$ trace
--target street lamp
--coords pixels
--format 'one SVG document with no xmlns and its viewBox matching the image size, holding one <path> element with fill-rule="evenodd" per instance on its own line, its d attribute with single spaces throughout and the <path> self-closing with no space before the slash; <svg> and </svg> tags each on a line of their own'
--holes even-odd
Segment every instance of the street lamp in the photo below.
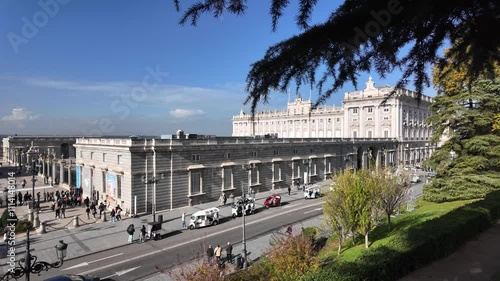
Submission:
<svg viewBox="0 0 500 281">
<path fill-rule="evenodd" d="M 245 224 L 246 226 L 245 220 L 245 216 L 246 210 L 243 210 L 242 213 L 242 249 L 243 265 L 243 269 L 247 269 L 247 258 L 246 241 L 246 237 Z M 254 164 L 251 164 L 247 165 L 242 165 L 242 169 L 245 171 L 249 171 L 252 170 L 255 166 Z M 242 185 L 242 196 L 244 200 L 245 196 L 244 185 Z"/>
<path fill-rule="evenodd" d="M 30 221 L 33 222 L 34 220 L 35 198 L 35 183 L 36 179 L 35 177 L 38 172 L 36 168 L 37 168 L 35 156 L 38 154 L 38 151 L 34 149 L 33 144 L 32 144 L 30 148 L 26 153 L 32 161 L 31 165 L 32 175 L 32 204 L 30 212 Z"/>
<path fill-rule="evenodd" d="M 158 179 L 156 176 L 157 175 L 150 177 L 152 178 L 146 178 L 146 176 L 142 176 L 141 178 L 141 182 L 144 184 L 148 185 L 149 184 L 153 184 L 153 197 L 152 216 L 153 222 L 156 222 L 156 184 L 159 183 L 163 182 L 165 178 L 163 172 Z"/>
<path fill-rule="evenodd" d="M 26 252 L 25 257 L 20 259 L 18 262 L 18 266 L 9 270 L 7 273 L 0 278 L 0 281 L 9 280 L 15 279 L 15 280 L 19 279 L 24 276 L 26 281 L 30 281 L 30 274 L 36 274 L 40 275 L 42 271 L 47 271 L 52 268 L 60 268 L 63 264 L 64 258 L 66 257 L 66 253 L 68 245 L 61 240 L 59 242 L 55 247 L 58 261 L 54 263 L 49 263 L 42 261 L 38 261 L 38 258 L 30 253 L 30 248 L 29 229 L 27 233 L 26 244 Z"/>
</svg>

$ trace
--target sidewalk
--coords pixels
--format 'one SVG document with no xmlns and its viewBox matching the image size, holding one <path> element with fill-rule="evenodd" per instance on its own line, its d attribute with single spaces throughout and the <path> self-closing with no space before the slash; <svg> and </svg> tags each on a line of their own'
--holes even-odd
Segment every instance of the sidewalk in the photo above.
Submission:
<svg viewBox="0 0 500 281">
<path fill-rule="evenodd" d="M 142 217 L 132 218 L 128 218 L 116 223 L 107 222 L 84 225 L 74 229 L 69 229 L 52 231 L 45 234 L 38 234 L 33 233 L 30 237 L 32 252 L 35 255 L 41 260 L 48 262 L 56 262 L 56 257 L 54 246 L 61 240 L 68 244 L 67 255 L 66 260 L 77 258 L 97 252 L 104 251 L 122 246 L 127 245 L 126 239 L 115 239 L 116 236 L 122 238 L 129 224 L 133 224 L 138 227 L 139 225 L 146 224 L 151 218 L 151 213 Z M 194 212 L 208 208 L 218 206 L 218 201 L 209 203 L 162 212 L 157 212 L 157 216 L 163 214 L 162 234 L 181 229 L 181 216 L 182 212 L 186 212 L 187 219 Z M 265 192 L 256 194 L 256 208 L 263 208 L 263 200 L 272 194 L 277 193 L 281 194 L 284 202 L 293 201 L 303 199 L 303 191 L 292 190 L 290 197 L 286 189 L 279 189 L 273 191 Z M 25 242 L 19 233 L 16 242 L 16 252 L 18 256 L 24 255 L 25 251 Z M 221 218 L 231 216 L 230 200 L 227 205 L 219 208 Z M 7 259 L 2 257 L 0 262 L 5 272 Z M 328 186 L 331 181 L 326 181 L 318 184 L 322 186 Z M 67 212 L 67 218 L 71 213 L 69 208 Z M 76 210 L 80 208 L 84 210 L 84 207 L 76 207 Z M 65 223 L 64 218 L 61 223 Z M 71 219 L 67 219 L 71 223 Z"/>
<path fill-rule="evenodd" d="M 260 259 L 261 255 L 267 252 L 271 248 L 270 243 L 272 240 L 273 235 L 286 235 L 286 229 L 284 227 L 278 231 L 268 234 L 246 242 L 249 260 L 256 262 Z M 149 277 L 139 280 L 144 281 L 176 281 L 176 279 L 172 278 L 168 272 L 170 272 L 174 277 L 179 275 L 182 269 L 186 270 L 187 269 L 193 268 L 201 262 L 205 261 L 205 256 L 202 259 L 175 266 L 175 267 L 163 273 L 159 273 Z M 319 230 L 319 235 L 327 236 L 322 229 L 323 216 L 319 216 L 314 218 L 296 223 L 292 225 L 292 232 L 294 236 L 302 232 L 302 228 L 311 227 L 317 227 Z M 240 242 L 239 244 L 233 245 L 234 258 L 241 256 L 242 250 L 242 246 Z M 235 270 L 233 264 L 226 264 L 229 268 L 231 272 Z M 225 253 L 224 251 L 223 257 L 225 257 Z"/>
</svg>

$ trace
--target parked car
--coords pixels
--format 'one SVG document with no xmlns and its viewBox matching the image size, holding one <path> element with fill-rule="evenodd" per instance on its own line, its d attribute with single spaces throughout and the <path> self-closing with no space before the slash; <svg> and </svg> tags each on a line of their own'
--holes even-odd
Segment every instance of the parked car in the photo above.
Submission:
<svg viewBox="0 0 500 281">
<path fill-rule="evenodd" d="M 267 208 L 271 207 L 280 206 L 281 202 L 281 196 L 278 194 L 274 194 L 270 196 L 264 201 L 264 203 L 265 207 Z"/>
<path fill-rule="evenodd" d="M 209 208 L 209 209 L 198 211 L 192 214 L 189 225 L 189 229 L 192 230 L 196 228 L 198 228 L 213 225 L 217 225 L 219 222 L 219 209 L 217 208 Z"/>
<path fill-rule="evenodd" d="M 245 210 L 245 215 L 249 215 L 254 213 L 255 211 L 255 200 L 251 198 L 250 199 L 246 198 L 247 199 L 240 199 L 236 202 L 232 204 L 232 217 L 235 218 L 242 215 L 243 214 L 243 210 Z"/>
<path fill-rule="evenodd" d="M 421 181 L 420 177 L 416 175 L 412 175 L 410 181 L 412 183 L 419 183 Z"/>
<path fill-rule="evenodd" d="M 316 186 L 312 186 L 307 188 L 304 190 L 304 198 L 307 199 L 312 199 L 320 197 L 321 193 L 320 194 L 320 189 Z"/>
</svg>

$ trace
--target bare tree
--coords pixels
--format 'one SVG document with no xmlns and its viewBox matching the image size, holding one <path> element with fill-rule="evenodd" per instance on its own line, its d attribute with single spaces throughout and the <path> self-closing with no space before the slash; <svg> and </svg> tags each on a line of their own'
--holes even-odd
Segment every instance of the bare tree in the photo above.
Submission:
<svg viewBox="0 0 500 281">
<path fill-rule="evenodd" d="M 391 231 L 391 216 L 394 215 L 401 206 L 406 196 L 407 192 L 410 187 L 409 182 L 401 177 L 398 177 L 392 174 L 387 170 L 380 170 L 376 172 L 375 179 L 379 182 L 378 185 L 380 189 L 379 194 L 379 204 L 380 208 L 384 211 L 387 216 L 388 226 L 388 230 Z"/>
</svg>

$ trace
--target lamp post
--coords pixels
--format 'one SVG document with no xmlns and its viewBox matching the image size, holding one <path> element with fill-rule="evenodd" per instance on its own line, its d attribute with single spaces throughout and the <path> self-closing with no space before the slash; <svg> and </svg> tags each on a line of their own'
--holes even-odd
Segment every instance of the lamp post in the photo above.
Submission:
<svg viewBox="0 0 500 281">
<path fill-rule="evenodd" d="M 247 258 L 246 241 L 245 216 L 246 210 L 243 210 L 242 213 L 242 249 L 243 265 L 243 269 L 247 269 Z M 245 171 L 250 171 L 255 166 L 253 165 L 242 165 L 242 169 Z M 242 185 L 242 198 L 246 198 L 244 187 L 244 185 Z"/>
<path fill-rule="evenodd" d="M 36 168 L 37 168 L 35 156 L 38 154 L 38 151 L 34 149 L 33 143 L 30 148 L 26 153 L 29 157 L 31 159 L 32 181 L 32 204 L 30 212 L 30 221 L 33 222 L 34 220 L 35 199 L 35 185 L 36 179 L 35 177 L 38 172 Z"/>
<path fill-rule="evenodd" d="M 52 268 L 60 268 L 63 264 L 64 258 L 66 257 L 66 253 L 68 245 L 61 240 L 59 241 L 58 245 L 55 246 L 58 259 L 58 261 L 54 263 L 49 263 L 42 261 L 38 261 L 38 258 L 30 253 L 30 246 L 29 231 L 28 229 L 26 240 L 26 252 L 25 257 L 20 259 L 17 266 L 15 268 L 11 269 L 4 275 L 0 279 L 0 281 L 9 280 L 15 279 L 15 280 L 19 279 L 24 276 L 26 281 L 30 281 L 30 274 L 36 274 L 40 275 L 42 271 L 47 271 Z"/>
<path fill-rule="evenodd" d="M 156 222 L 156 184 L 159 183 L 163 182 L 164 178 L 164 174 L 162 173 L 158 179 L 156 176 L 156 175 L 150 178 L 146 178 L 146 176 L 142 176 L 141 178 L 141 182 L 144 184 L 148 185 L 149 184 L 153 184 L 153 197 L 152 216 L 153 222 Z"/>
</svg>

